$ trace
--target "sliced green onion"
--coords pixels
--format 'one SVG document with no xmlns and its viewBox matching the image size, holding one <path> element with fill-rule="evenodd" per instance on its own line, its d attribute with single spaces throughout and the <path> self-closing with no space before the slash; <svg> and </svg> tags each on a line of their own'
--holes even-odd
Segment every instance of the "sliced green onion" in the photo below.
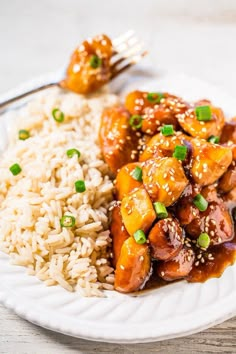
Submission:
<svg viewBox="0 0 236 354">
<path fill-rule="evenodd" d="M 132 128 L 137 129 L 141 128 L 142 127 L 142 123 L 143 119 L 140 115 L 134 115 L 129 119 L 129 123 Z"/>
<path fill-rule="evenodd" d="M 67 151 L 66 153 L 69 158 L 71 158 L 75 155 L 79 156 L 77 157 L 79 158 L 81 154 L 80 153 L 77 149 L 73 148 L 68 150 Z"/>
<path fill-rule="evenodd" d="M 194 198 L 193 201 L 194 205 L 201 211 L 205 211 L 206 210 L 208 206 L 208 202 L 207 201 L 201 194 L 197 194 Z"/>
<path fill-rule="evenodd" d="M 22 170 L 19 164 L 17 163 L 13 164 L 12 167 L 11 165 L 9 169 L 14 176 L 18 175 Z"/>
<path fill-rule="evenodd" d="M 161 99 L 165 97 L 164 96 L 162 93 L 159 93 L 151 92 L 147 94 L 147 100 L 152 103 L 156 104 L 160 103 Z"/>
<path fill-rule="evenodd" d="M 52 110 L 52 115 L 55 121 L 59 123 L 63 122 L 64 120 L 64 113 L 58 108 L 56 108 Z"/>
<path fill-rule="evenodd" d="M 211 119 L 212 114 L 211 109 L 212 108 L 208 105 L 204 106 L 199 106 L 195 108 L 195 112 L 197 117 L 197 120 L 202 121 L 210 121 Z"/>
<path fill-rule="evenodd" d="M 202 248 L 207 249 L 209 247 L 210 243 L 210 238 L 208 234 L 206 233 L 201 233 L 198 238 L 197 241 L 198 246 Z"/>
<path fill-rule="evenodd" d="M 146 240 L 146 236 L 143 230 L 137 230 L 134 234 L 134 238 L 136 242 L 136 243 L 141 244 L 142 244 L 146 243 L 147 239 Z"/>
<path fill-rule="evenodd" d="M 164 125 L 161 129 L 161 133 L 165 136 L 169 136 L 174 134 L 174 130 L 173 125 Z"/>
<path fill-rule="evenodd" d="M 73 216 L 65 215 L 60 219 L 60 223 L 62 227 L 73 227 L 75 224 L 75 217 Z"/>
<path fill-rule="evenodd" d="M 83 180 L 79 180 L 75 182 L 75 189 L 77 193 L 83 193 L 86 189 L 85 182 Z"/>
<path fill-rule="evenodd" d="M 142 170 L 141 168 L 137 166 L 138 167 L 134 167 L 136 168 L 131 172 L 131 176 L 136 180 L 140 182 L 142 182 Z"/>
<path fill-rule="evenodd" d="M 24 129 L 20 130 L 19 129 L 18 135 L 20 140 L 25 140 L 29 138 L 30 134 L 28 130 L 22 130 Z"/>
<path fill-rule="evenodd" d="M 212 137 L 211 135 L 208 139 L 208 141 L 214 144 L 218 144 L 220 140 L 221 139 L 217 136 L 212 135 Z"/>
<path fill-rule="evenodd" d="M 156 202 L 152 205 L 154 205 L 154 208 L 156 212 L 157 216 L 159 219 L 163 219 L 168 217 L 168 213 L 166 208 L 164 204 L 160 202 Z"/>
<path fill-rule="evenodd" d="M 185 160 L 187 153 L 187 147 L 185 146 L 177 145 L 174 150 L 173 157 L 175 157 L 177 159 L 182 161 Z"/>
<path fill-rule="evenodd" d="M 96 55 L 92 55 L 92 56 L 90 60 L 90 66 L 95 69 L 101 66 L 102 62 L 102 59 L 100 58 Z"/>
</svg>

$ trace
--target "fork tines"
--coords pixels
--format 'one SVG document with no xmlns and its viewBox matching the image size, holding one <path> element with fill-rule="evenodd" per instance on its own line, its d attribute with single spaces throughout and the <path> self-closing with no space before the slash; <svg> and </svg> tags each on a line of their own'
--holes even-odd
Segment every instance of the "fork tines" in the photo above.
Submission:
<svg viewBox="0 0 236 354">
<path fill-rule="evenodd" d="M 112 41 L 114 49 L 111 65 L 112 74 L 111 77 L 112 79 L 127 69 L 141 60 L 147 53 L 147 51 L 143 49 L 143 43 L 138 39 L 133 30 L 130 30 Z"/>
</svg>

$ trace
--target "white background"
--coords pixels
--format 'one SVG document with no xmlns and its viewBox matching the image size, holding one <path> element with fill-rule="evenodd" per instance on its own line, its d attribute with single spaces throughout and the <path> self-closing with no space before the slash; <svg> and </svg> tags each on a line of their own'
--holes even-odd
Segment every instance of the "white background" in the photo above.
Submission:
<svg viewBox="0 0 236 354">
<path fill-rule="evenodd" d="M 103 32 L 114 37 L 132 27 L 145 42 L 150 52 L 149 57 L 160 78 L 168 72 L 183 73 L 203 79 L 221 86 L 223 90 L 235 96 L 235 115 L 236 113 L 236 1 L 232 0 L 129 0 L 7 0 L 0 0 L 0 93 L 12 88 L 20 83 L 33 77 L 59 68 L 66 63 L 72 50 L 80 41 L 88 36 Z M 58 335 L 40 329 L 21 320 L 4 308 L 0 307 L 0 353 L 96 353 L 147 353 L 162 352 L 179 352 L 177 348 L 183 353 L 194 353 L 193 346 L 181 346 L 185 341 L 169 341 L 158 346 L 154 344 L 149 345 L 136 346 L 95 344 Z M 232 329 L 228 340 L 236 337 L 236 329 L 235 322 L 230 321 Z M 201 339 L 198 345 L 199 351 L 203 350 Z M 236 348 L 228 347 L 229 352 L 236 352 Z M 212 332 L 207 332 L 202 336 L 209 336 Z M 221 326 L 222 333 L 226 325 Z"/>
</svg>

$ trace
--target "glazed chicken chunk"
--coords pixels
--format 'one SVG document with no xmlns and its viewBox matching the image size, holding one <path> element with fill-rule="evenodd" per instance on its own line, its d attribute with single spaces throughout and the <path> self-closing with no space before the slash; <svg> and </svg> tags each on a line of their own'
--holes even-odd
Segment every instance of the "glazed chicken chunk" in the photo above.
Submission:
<svg viewBox="0 0 236 354">
<path fill-rule="evenodd" d="M 190 108 L 183 113 L 178 115 L 178 121 L 183 130 L 187 133 L 193 137 L 204 139 L 208 139 L 212 136 L 219 136 L 225 122 L 223 111 L 219 108 L 215 107 L 211 105 L 205 105 L 204 106 L 205 102 L 198 102 L 196 106 Z M 204 107 L 206 112 L 209 112 L 209 116 L 203 114 L 204 112 Z"/>
<path fill-rule="evenodd" d="M 145 283 L 150 275 L 151 267 L 151 261 L 149 248 L 147 244 L 140 244 L 136 243 L 133 237 L 129 237 L 123 244 L 121 249 L 121 253 L 117 263 L 115 274 L 115 289 L 121 292 L 125 293 L 134 291 L 142 287 Z"/>
<path fill-rule="evenodd" d="M 111 76 L 110 64 L 110 60 L 112 55 L 113 49 L 111 40 L 105 35 L 99 35 L 91 39 L 85 41 L 73 52 L 70 63 L 69 63 L 66 74 L 66 78 L 61 83 L 62 87 L 81 94 L 87 94 L 92 92 L 98 89 L 106 83 L 108 82 Z"/>
<path fill-rule="evenodd" d="M 101 119 L 101 123 L 99 135 L 100 144 L 103 155 L 105 160 L 113 173 L 117 173 L 120 168 L 127 163 L 137 161 L 138 157 L 137 147 L 139 136 L 135 133 L 133 133 L 132 129 L 129 123 L 130 116 L 126 109 L 121 106 L 116 107 L 108 108 L 103 112 Z"/>
<path fill-rule="evenodd" d="M 201 185 L 209 185 L 215 182 L 226 172 L 232 161 L 232 152 L 229 147 L 221 146 L 216 144 L 212 144 L 203 140 L 196 139 L 192 139 L 191 142 L 193 149 L 193 154 L 192 152 L 193 160 L 190 170 L 193 178 L 195 182 Z"/>
<path fill-rule="evenodd" d="M 146 161 L 143 167 L 143 183 L 151 198 L 154 201 L 162 202 L 165 206 L 169 206 L 173 204 L 180 196 L 184 190 L 188 183 L 188 181 L 186 177 L 181 163 L 176 158 L 172 157 L 166 157 L 162 158 L 158 158 L 150 159 Z"/>
</svg>

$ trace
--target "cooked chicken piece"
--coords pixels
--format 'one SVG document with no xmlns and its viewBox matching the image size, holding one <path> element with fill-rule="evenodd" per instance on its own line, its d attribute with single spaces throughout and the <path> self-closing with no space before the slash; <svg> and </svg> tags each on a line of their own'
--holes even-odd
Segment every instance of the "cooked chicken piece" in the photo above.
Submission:
<svg viewBox="0 0 236 354">
<path fill-rule="evenodd" d="M 191 139 L 192 149 L 192 165 L 190 170 L 193 180 L 197 183 L 203 186 L 212 184 L 220 178 L 227 170 L 232 161 L 232 152 L 230 147 L 225 147 L 215 144 L 209 143 L 202 139 Z"/>
<path fill-rule="evenodd" d="M 235 145 L 236 143 L 236 119 L 234 119 L 229 122 L 226 122 L 222 130 L 222 131 L 220 139 L 220 143 L 224 143 L 233 142 Z"/>
<path fill-rule="evenodd" d="M 126 293 L 136 291 L 140 289 L 144 286 L 150 275 L 151 271 L 151 259 L 148 244 L 137 244 L 133 237 L 129 237 L 123 244 L 120 255 L 115 272 L 115 289 L 120 292 Z"/>
<path fill-rule="evenodd" d="M 99 133 L 99 137 L 101 149 L 105 160 L 108 165 L 113 173 L 117 173 L 118 170 L 124 165 L 130 162 L 138 161 L 138 154 L 137 147 L 139 138 L 136 132 L 133 132 L 129 124 L 129 113 L 121 106 L 119 107 L 114 107 L 106 109 L 104 111 L 101 118 L 101 124 Z"/>
<path fill-rule="evenodd" d="M 116 205 L 113 209 L 112 211 L 110 228 L 112 240 L 113 253 L 113 257 L 112 262 L 114 267 L 115 267 L 119 257 L 120 256 L 121 248 L 125 240 L 129 238 L 129 235 L 124 226 L 121 215 L 120 210 L 120 206 Z"/>
<path fill-rule="evenodd" d="M 165 262 L 163 261 L 158 264 L 157 265 L 157 272 L 158 276 L 167 281 L 171 281 L 179 279 L 184 278 L 189 274 L 192 269 L 195 258 L 195 255 L 192 249 L 184 246 L 177 255 L 177 256 L 170 260 Z"/>
<path fill-rule="evenodd" d="M 151 107 L 151 108 L 159 106 L 167 97 L 177 97 L 171 95 L 167 93 L 152 93 L 145 91 L 141 91 L 137 90 L 129 93 L 126 97 L 125 102 L 125 106 L 129 112 L 133 115 L 143 115 L 145 109 Z"/>
<path fill-rule="evenodd" d="M 148 194 L 144 188 L 140 188 L 133 191 L 126 195 L 123 199 L 121 203 L 121 213 L 124 225 L 130 235 L 132 235 L 138 230 L 142 230 L 145 234 L 151 228 L 152 224 L 156 218 L 156 214 L 154 210 L 153 205 Z"/>
<path fill-rule="evenodd" d="M 91 39 L 87 40 L 82 43 L 73 53 L 69 65 L 67 69 L 66 78 L 61 83 L 62 87 L 73 91 L 77 93 L 84 94 L 92 92 L 98 89 L 103 85 L 108 82 L 111 76 L 110 65 L 110 61 L 112 54 L 113 49 L 111 40 L 105 35 L 99 35 Z"/>
<path fill-rule="evenodd" d="M 199 186 L 195 185 L 189 184 L 185 189 L 182 195 L 175 205 L 175 213 L 179 221 L 181 226 L 184 226 L 190 224 L 199 213 L 199 209 L 194 205 L 193 200 L 196 195 L 200 193 L 200 189 Z"/>
<path fill-rule="evenodd" d="M 142 164 L 138 162 L 134 162 L 136 163 L 130 163 L 122 167 L 119 171 L 117 175 L 115 184 L 116 190 L 116 194 L 117 200 L 122 200 L 123 197 L 136 188 L 138 188 L 143 185 L 142 184 Z"/>
<path fill-rule="evenodd" d="M 170 109 L 162 106 L 164 105 L 160 105 L 156 108 L 148 107 L 144 110 L 141 131 L 149 135 L 153 135 L 157 133 L 160 127 L 167 124 L 172 125 L 173 125 L 174 129 L 178 128 L 178 123 L 177 119 L 173 113 L 169 110 Z"/>
<path fill-rule="evenodd" d="M 211 116 L 210 120 L 206 121 L 201 120 L 200 122 L 197 118 L 197 115 L 195 110 L 197 107 L 190 108 L 183 113 L 177 116 L 179 123 L 184 130 L 185 131 L 192 136 L 204 139 L 208 139 L 211 136 L 219 136 L 224 125 L 225 121 L 223 111 L 219 108 L 215 107 L 211 105 L 206 105 L 210 107 L 211 112 Z M 204 100 L 198 107 L 205 106 Z"/>
<path fill-rule="evenodd" d="M 159 260 L 169 260 L 177 255 L 181 249 L 183 245 L 184 239 L 183 231 L 176 219 L 171 216 L 165 219 L 160 220 L 153 226 L 149 234 L 149 242 L 151 253 L 152 258 Z"/>
<path fill-rule="evenodd" d="M 139 91 L 135 91 L 128 94 L 126 98 L 125 105 L 131 114 L 136 115 L 141 115 L 143 120 L 141 129 L 145 134 L 153 135 L 158 132 L 158 128 L 165 124 L 172 124 L 176 129 L 179 125 L 177 120 L 176 115 L 184 112 L 189 106 L 182 99 L 170 94 L 166 93 L 151 93 Z"/>
<path fill-rule="evenodd" d="M 128 111 L 133 115 L 143 115 L 145 107 L 152 107 L 156 104 L 158 104 L 159 103 L 154 103 L 148 100 L 147 98 L 148 92 L 140 91 L 136 90 L 129 93 L 126 97 L 125 102 L 125 106 Z M 159 102 L 162 96 L 156 96 L 156 101 Z"/>
<path fill-rule="evenodd" d="M 217 192 L 213 186 L 209 186 L 204 188 L 201 192 L 201 194 L 205 199 L 208 203 L 207 209 L 204 211 L 200 211 L 194 204 L 190 194 L 184 197 L 182 197 L 176 206 L 176 211 L 178 219 L 181 225 L 185 227 L 185 230 L 189 236 L 194 239 L 197 239 L 201 233 L 207 233 L 210 238 L 210 245 L 217 245 L 232 239 L 234 235 L 232 222 L 230 214 L 226 205 L 221 198 L 217 197 Z M 194 196 L 196 192 L 193 192 L 193 196 Z"/>
<path fill-rule="evenodd" d="M 188 181 L 185 175 L 181 162 L 174 158 L 156 158 L 150 159 L 146 161 L 143 167 L 143 183 L 145 187 L 153 202 L 157 201 L 162 203 L 166 206 L 172 205 L 180 196 L 184 190 L 188 183 Z"/>
<path fill-rule="evenodd" d="M 186 141 L 189 141 L 189 137 L 179 132 L 178 133 L 174 133 L 176 134 L 172 136 L 164 136 L 160 133 L 155 135 L 150 139 L 146 145 L 146 147 L 142 154 L 140 154 L 139 161 L 141 162 L 145 161 L 154 157 L 172 157 L 176 145 L 185 145 Z"/>
</svg>

